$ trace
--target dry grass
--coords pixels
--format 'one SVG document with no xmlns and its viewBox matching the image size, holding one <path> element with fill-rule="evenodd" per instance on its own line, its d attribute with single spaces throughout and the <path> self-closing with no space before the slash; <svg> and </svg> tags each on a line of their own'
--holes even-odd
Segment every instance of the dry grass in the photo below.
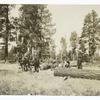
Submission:
<svg viewBox="0 0 100 100">
<path fill-rule="evenodd" d="M 73 78 L 68 78 L 68 79 L 64 81 L 64 77 L 54 77 L 53 75 L 53 71 L 49 70 L 41 71 L 39 73 L 23 72 L 18 69 L 18 65 L 16 64 L 0 64 L 0 95 L 29 95 L 27 94 L 34 95 L 84 95 L 88 96 L 99 95 L 100 97 L 100 81 L 96 80 L 81 79 Z"/>
</svg>

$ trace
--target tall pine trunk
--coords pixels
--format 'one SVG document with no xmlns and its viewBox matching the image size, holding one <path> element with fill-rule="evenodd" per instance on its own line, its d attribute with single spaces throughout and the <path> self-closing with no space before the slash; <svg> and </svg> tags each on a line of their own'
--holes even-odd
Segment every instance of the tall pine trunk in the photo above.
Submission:
<svg viewBox="0 0 100 100">
<path fill-rule="evenodd" d="M 8 8 L 9 10 L 8 5 L 6 5 L 6 24 L 5 22 L 6 26 L 6 30 L 5 41 L 5 63 L 7 61 L 8 57 L 8 31 L 9 33 L 8 29 L 8 25 L 9 21 L 8 16 Z"/>
</svg>

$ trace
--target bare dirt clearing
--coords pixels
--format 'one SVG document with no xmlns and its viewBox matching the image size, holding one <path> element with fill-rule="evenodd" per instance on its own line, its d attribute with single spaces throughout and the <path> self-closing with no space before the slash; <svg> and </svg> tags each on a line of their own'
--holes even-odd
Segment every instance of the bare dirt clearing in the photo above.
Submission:
<svg viewBox="0 0 100 100">
<path fill-rule="evenodd" d="M 66 80 L 63 79 L 66 77 L 54 77 L 53 72 L 54 71 L 48 70 L 42 70 L 38 73 L 27 72 L 23 72 L 19 69 L 17 64 L 0 64 L 0 94 L 3 95 L 29 95 L 27 94 L 34 95 L 100 95 L 100 81 L 96 80 L 82 79 L 73 78 L 69 78 Z"/>
</svg>

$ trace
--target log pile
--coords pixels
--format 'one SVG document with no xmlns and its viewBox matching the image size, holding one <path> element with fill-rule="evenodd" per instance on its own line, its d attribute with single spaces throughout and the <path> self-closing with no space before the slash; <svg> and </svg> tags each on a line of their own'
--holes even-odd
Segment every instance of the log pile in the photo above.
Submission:
<svg viewBox="0 0 100 100">
<path fill-rule="evenodd" d="M 93 70 L 79 69 L 67 68 L 61 67 L 63 68 L 56 68 L 54 71 L 54 76 L 59 76 L 63 77 L 68 76 L 75 78 L 79 78 L 92 79 L 100 80 L 100 70 Z"/>
</svg>

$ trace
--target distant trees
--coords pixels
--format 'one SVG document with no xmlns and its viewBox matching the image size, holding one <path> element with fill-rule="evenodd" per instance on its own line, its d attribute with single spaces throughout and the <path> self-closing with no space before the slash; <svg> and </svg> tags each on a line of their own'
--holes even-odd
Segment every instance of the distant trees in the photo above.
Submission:
<svg viewBox="0 0 100 100">
<path fill-rule="evenodd" d="M 72 48 L 76 48 L 77 47 L 78 37 L 76 32 L 74 30 L 71 34 L 70 40 Z"/>
<path fill-rule="evenodd" d="M 50 58 L 52 59 L 56 59 L 56 49 L 55 51 L 56 48 L 55 41 L 52 39 L 50 46 Z"/>
<path fill-rule="evenodd" d="M 60 44 L 61 42 L 61 60 L 65 59 L 67 56 L 67 45 L 66 38 L 65 37 L 61 37 Z"/>
<path fill-rule="evenodd" d="M 72 49 L 71 51 L 72 55 L 72 60 L 73 60 L 77 59 L 77 55 L 76 51 L 78 43 L 78 37 L 76 32 L 75 31 L 71 33 L 70 41 Z"/>
</svg>

